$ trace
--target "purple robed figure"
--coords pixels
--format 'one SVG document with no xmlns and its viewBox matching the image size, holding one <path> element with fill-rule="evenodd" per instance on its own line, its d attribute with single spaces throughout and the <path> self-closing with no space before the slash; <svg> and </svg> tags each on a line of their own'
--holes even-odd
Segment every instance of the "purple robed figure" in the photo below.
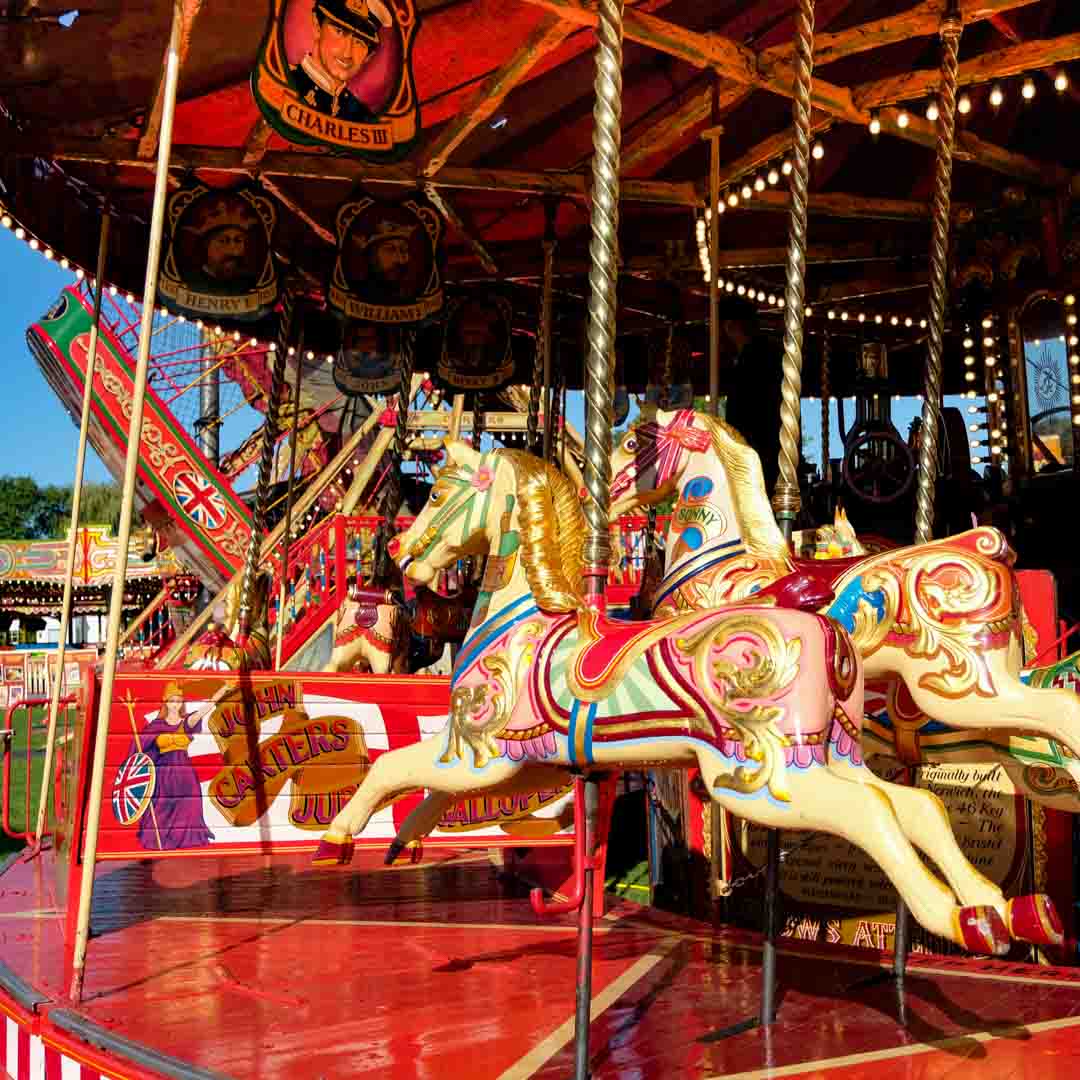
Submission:
<svg viewBox="0 0 1080 1080">
<path fill-rule="evenodd" d="M 205 710 L 190 714 L 185 713 L 183 698 L 179 685 L 173 681 L 166 688 L 161 708 L 157 716 L 146 724 L 133 743 L 131 752 L 141 751 L 153 760 L 155 768 L 155 785 L 150 804 L 138 822 L 138 839 L 143 848 L 153 850 L 173 850 L 207 845 L 214 838 L 203 817 L 203 795 L 196 770 L 186 751 L 194 735 L 201 730 Z"/>
</svg>

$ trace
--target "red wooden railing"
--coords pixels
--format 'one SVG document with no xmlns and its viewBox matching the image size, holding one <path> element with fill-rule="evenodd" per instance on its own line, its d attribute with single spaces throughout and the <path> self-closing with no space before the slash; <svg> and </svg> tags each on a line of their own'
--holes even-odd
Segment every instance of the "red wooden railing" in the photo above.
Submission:
<svg viewBox="0 0 1080 1080">
<path fill-rule="evenodd" d="M 5 834 L 14 839 L 21 840 L 31 839 L 36 821 L 36 800 L 39 794 L 32 772 L 33 740 L 34 728 L 32 710 L 37 707 L 49 707 L 49 697 L 28 697 L 8 707 L 5 713 L 5 737 L 11 740 L 3 755 L 2 794 L 2 827 Z M 13 826 L 11 813 L 12 783 L 12 767 L 15 754 L 16 736 L 15 715 L 24 709 L 26 713 L 26 732 L 23 750 L 24 763 L 23 826 L 21 830 Z M 74 704 L 74 695 L 60 698 L 60 706 L 65 707 Z"/>
</svg>

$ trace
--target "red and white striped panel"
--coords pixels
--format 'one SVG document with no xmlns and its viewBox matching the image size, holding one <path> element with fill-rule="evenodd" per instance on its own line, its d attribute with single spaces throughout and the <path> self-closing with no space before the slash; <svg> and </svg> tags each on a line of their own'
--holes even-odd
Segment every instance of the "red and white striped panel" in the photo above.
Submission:
<svg viewBox="0 0 1080 1080">
<path fill-rule="evenodd" d="M 11 1016 L 5 1016 L 4 1065 L 9 1080 L 111 1080 L 108 1076 L 92 1066 L 84 1064 L 53 1047 L 45 1044 L 40 1036 L 32 1034 L 27 1028 L 20 1026 Z"/>
</svg>

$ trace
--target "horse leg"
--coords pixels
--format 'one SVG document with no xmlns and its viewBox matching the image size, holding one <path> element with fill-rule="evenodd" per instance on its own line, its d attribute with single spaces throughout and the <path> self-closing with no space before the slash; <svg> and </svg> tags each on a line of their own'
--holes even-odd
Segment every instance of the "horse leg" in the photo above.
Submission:
<svg viewBox="0 0 1080 1080">
<path fill-rule="evenodd" d="M 1003 955 L 1009 948 L 1009 933 L 993 905 L 957 906 L 953 892 L 929 871 L 905 835 L 888 796 L 870 784 L 857 783 L 819 766 L 808 769 L 788 768 L 786 777 L 792 800 L 786 803 L 762 797 L 747 797 L 714 784 L 718 777 L 732 768 L 717 755 L 699 750 L 698 754 L 703 776 L 715 802 L 732 812 L 767 827 L 818 830 L 834 833 L 866 851 L 881 867 L 919 922 L 929 930 L 975 953 Z"/>
<path fill-rule="evenodd" d="M 521 769 L 521 764 L 505 758 L 492 759 L 480 771 L 460 760 L 451 764 L 442 764 L 438 759 L 444 741 L 437 737 L 381 754 L 377 758 L 356 793 L 335 817 L 321 840 L 314 865 L 342 865 L 350 862 L 353 854 L 353 838 L 363 830 L 377 808 L 393 797 L 420 788 L 455 795 L 470 791 L 485 790 L 506 782 Z"/>
<path fill-rule="evenodd" d="M 957 842 L 943 802 L 936 794 L 925 789 L 888 782 L 874 775 L 867 767 L 834 757 L 827 767 L 836 774 L 855 783 L 867 784 L 883 792 L 892 804 L 897 819 L 907 839 L 935 861 L 962 905 L 991 905 L 1002 918 L 1012 937 L 1038 944 L 1060 945 L 1063 940 L 1063 927 L 1052 901 L 1043 894 L 1026 895 L 1008 901 L 997 886 L 977 870 L 965 856 Z"/>
<path fill-rule="evenodd" d="M 434 830 L 445 812 L 460 796 L 452 793 L 432 792 L 406 818 L 389 847 L 384 860 L 387 865 L 391 865 L 407 846 L 420 841 Z M 564 786 L 568 780 L 567 774 L 562 770 L 540 765 L 526 765 L 505 784 L 500 785 L 493 795 L 513 795 Z"/>
<path fill-rule="evenodd" d="M 997 731 L 1020 731 L 1050 738 L 1072 755 L 1062 767 L 1080 784 L 1080 695 L 1066 689 L 1029 687 L 1020 680 L 1018 654 L 1014 646 L 989 651 L 984 657 L 995 693 L 990 699 L 972 693 L 956 698 L 945 698 L 921 685 L 921 677 L 938 670 L 936 665 L 917 665 L 904 676 L 915 704 L 927 715 L 956 727 Z"/>
</svg>

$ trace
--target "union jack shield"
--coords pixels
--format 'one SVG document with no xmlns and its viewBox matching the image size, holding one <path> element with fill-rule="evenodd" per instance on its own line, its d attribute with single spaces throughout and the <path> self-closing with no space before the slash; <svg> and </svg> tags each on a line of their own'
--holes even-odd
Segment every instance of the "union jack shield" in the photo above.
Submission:
<svg viewBox="0 0 1080 1080">
<path fill-rule="evenodd" d="M 127 758 L 118 771 L 113 785 L 112 802 L 115 819 L 122 825 L 135 825 L 147 810 L 155 789 L 156 773 L 154 761 L 147 755 L 137 751 Z"/>
<path fill-rule="evenodd" d="M 226 506 L 221 494 L 212 484 L 189 471 L 183 471 L 174 476 L 172 487 L 178 503 L 195 523 L 211 531 L 220 528 L 227 516 Z"/>
</svg>

